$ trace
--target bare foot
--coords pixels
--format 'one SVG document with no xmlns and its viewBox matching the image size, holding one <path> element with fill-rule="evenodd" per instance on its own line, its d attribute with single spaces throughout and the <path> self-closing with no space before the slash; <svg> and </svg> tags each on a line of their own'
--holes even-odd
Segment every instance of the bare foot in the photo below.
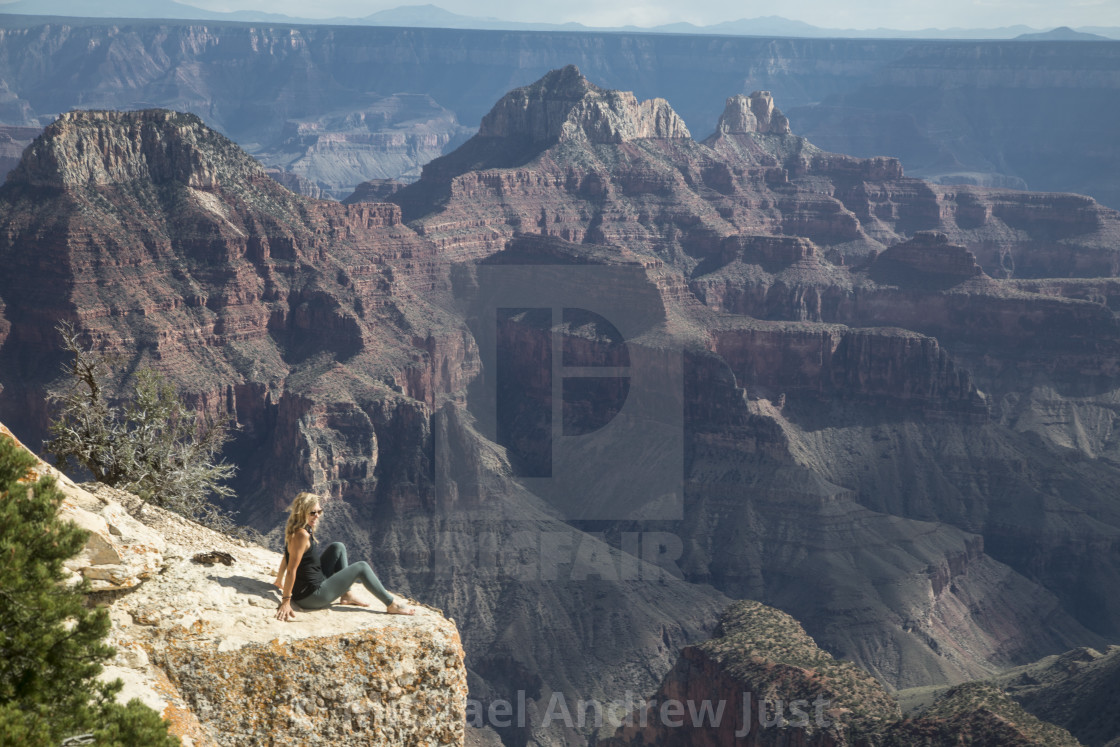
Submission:
<svg viewBox="0 0 1120 747">
<path fill-rule="evenodd" d="M 364 607 L 368 607 L 369 604 L 360 600 L 349 592 L 346 592 L 339 600 L 339 604 L 353 606 Z"/>
<path fill-rule="evenodd" d="M 391 605 L 387 609 L 388 614 L 406 615 L 409 616 L 415 614 L 415 610 L 410 606 L 401 602 L 399 599 L 395 599 Z"/>
</svg>

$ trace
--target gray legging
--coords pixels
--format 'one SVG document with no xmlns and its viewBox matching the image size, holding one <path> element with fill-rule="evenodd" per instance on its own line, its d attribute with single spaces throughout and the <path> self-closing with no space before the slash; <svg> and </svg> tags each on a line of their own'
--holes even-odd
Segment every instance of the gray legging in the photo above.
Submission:
<svg viewBox="0 0 1120 747">
<path fill-rule="evenodd" d="M 321 609 L 329 606 L 349 590 L 355 581 L 361 581 L 364 587 L 387 606 L 393 604 L 393 598 L 385 589 L 368 563 L 363 561 L 348 565 L 346 548 L 341 542 L 336 542 L 329 545 L 320 556 L 320 564 L 326 580 L 315 592 L 299 600 L 295 600 L 299 607 L 306 609 Z"/>
</svg>

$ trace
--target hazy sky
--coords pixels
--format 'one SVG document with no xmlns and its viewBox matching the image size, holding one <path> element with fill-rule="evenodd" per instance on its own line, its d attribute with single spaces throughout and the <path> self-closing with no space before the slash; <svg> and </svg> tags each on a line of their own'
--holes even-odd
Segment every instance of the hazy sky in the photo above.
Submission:
<svg viewBox="0 0 1120 747">
<path fill-rule="evenodd" d="M 305 17 L 364 16 L 376 11 L 406 5 L 430 3 L 459 14 L 531 22 L 577 22 L 592 26 L 653 25 L 681 21 L 704 25 L 725 21 L 776 15 L 828 28 L 885 28 L 906 29 L 963 27 L 988 28 L 1021 24 L 1043 29 L 1064 26 L 1120 26 L 1120 0 L 935 0 L 931 2 L 888 0 L 784 0 L 778 4 L 770 0 L 625 0 L 605 3 L 601 0 L 541 0 L 532 4 L 517 0 L 428 0 L 412 3 L 400 0 L 320 0 L 312 5 L 303 0 L 179 0 L 195 6 L 213 10 L 252 9 Z"/>
</svg>

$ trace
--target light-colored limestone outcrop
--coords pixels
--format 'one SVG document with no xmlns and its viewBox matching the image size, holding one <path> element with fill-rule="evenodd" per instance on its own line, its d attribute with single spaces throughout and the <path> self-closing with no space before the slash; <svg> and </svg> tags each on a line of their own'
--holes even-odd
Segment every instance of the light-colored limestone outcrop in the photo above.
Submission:
<svg viewBox="0 0 1120 747">
<path fill-rule="evenodd" d="M 199 189 L 214 189 L 233 173 L 246 177 L 264 177 L 263 168 L 233 145 L 229 140 L 206 127 L 196 115 L 158 109 L 131 112 L 76 110 L 61 114 L 28 149 L 12 173 L 12 180 L 35 186 L 77 188 L 126 183 L 138 180 L 160 183 L 174 181 Z M 222 153 L 223 159 L 210 160 L 207 153 Z"/>
<path fill-rule="evenodd" d="M 749 97 L 739 94 L 728 98 L 724 112 L 721 116 L 717 128 L 719 132 L 730 134 L 744 134 L 751 133 L 784 135 L 790 133 L 789 121 L 781 111 L 775 107 L 771 93 L 767 91 L 754 91 Z"/>
<path fill-rule="evenodd" d="M 63 565 L 74 574 L 74 581 L 80 576 L 88 578 L 94 591 L 116 591 L 130 589 L 159 573 L 163 566 L 163 556 L 166 546 L 162 536 L 128 514 L 121 505 L 97 499 L 50 465 L 40 461 L 29 476 L 32 480 L 47 475 L 53 476 L 59 483 L 65 496 L 61 509 L 61 515 L 90 533 L 82 552 Z M 19 442 L 7 428 L 0 423 L 0 436 Z"/>
<path fill-rule="evenodd" d="M 274 618 L 280 595 L 272 583 L 281 555 L 207 529 L 170 512 L 150 506 L 138 511 L 136 496 L 104 486 L 79 486 L 42 462 L 31 476 L 55 474 L 65 496 L 62 514 L 92 532 L 86 548 L 68 567 L 92 580 L 109 607 L 112 624 L 110 639 L 118 654 L 103 676 L 124 680 L 123 699 L 136 697 L 160 711 L 186 745 L 302 745 L 335 744 L 402 745 L 462 745 L 465 739 L 466 675 L 458 629 L 438 611 L 415 603 L 415 617 L 387 615 L 383 606 L 359 588 L 354 594 L 370 604 L 368 608 L 336 606 L 322 611 L 297 611 L 296 620 L 282 623 Z M 233 557 L 230 565 L 197 563 L 194 556 L 215 551 Z M 129 583 L 104 582 L 118 566 Z M 0 437 L 13 437 L 0 425 Z"/>
<path fill-rule="evenodd" d="M 638 139 L 690 138 L 690 134 L 684 122 L 664 99 L 656 98 L 641 102 L 630 92 L 600 89 L 584 78 L 575 65 L 569 65 L 564 68 L 552 71 L 534 84 L 516 89 L 502 98 L 482 120 L 478 134 L 483 137 L 517 137 L 536 142 L 563 140 L 587 141 L 593 143 L 620 143 Z"/>
</svg>

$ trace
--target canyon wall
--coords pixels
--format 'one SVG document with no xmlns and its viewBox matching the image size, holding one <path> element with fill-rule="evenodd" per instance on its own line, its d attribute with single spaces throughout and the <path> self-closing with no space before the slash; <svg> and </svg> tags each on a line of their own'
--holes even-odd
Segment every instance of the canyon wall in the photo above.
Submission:
<svg viewBox="0 0 1120 747">
<path fill-rule="evenodd" d="M 702 143 L 690 138 L 669 104 L 601 88 L 568 66 L 512 93 L 493 107 L 486 130 L 426 166 L 419 180 L 377 201 L 344 205 L 307 199 L 284 189 L 254 160 L 195 116 L 167 111 L 70 113 L 48 126 L 0 191 L 0 412 L 27 441 L 42 436 L 49 414 L 43 396 L 64 386 L 54 325 L 70 319 L 93 350 L 120 355 L 124 371 L 110 389 L 124 396 L 129 372 L 146 365 L 168 374 L 192 404 L 233 420 L 239 518 L 273 534 L 293 493 L 310 487 L 325 496 L 324 531 L 370 560 L 393 588 L 446 610 L 460 622 L 471 694 L 484 707 L 524 702 L 525 720 L 493 725 L 506 744 L 559 743 L 593 736 L 587 726 L 545 725 L 553 694 L 605 702 L 626 691 L 653 692 L 687 645 L 708 636 L 731 599 L 748 597 L 792 613 L 829 652 L 856 661 L 889 688 L 962 681 L 1076 646 L 1100 646 L 1120 630 L 1120 517 L 1114 508 L 1117 332 L 1113 308 L 1120 215 L 1086 197 L 936 185 L 906 176 L 898 160 L 829 154 L 786 127 L 775 95 L 721 96 L 722 126 Z"/>
</svg>

